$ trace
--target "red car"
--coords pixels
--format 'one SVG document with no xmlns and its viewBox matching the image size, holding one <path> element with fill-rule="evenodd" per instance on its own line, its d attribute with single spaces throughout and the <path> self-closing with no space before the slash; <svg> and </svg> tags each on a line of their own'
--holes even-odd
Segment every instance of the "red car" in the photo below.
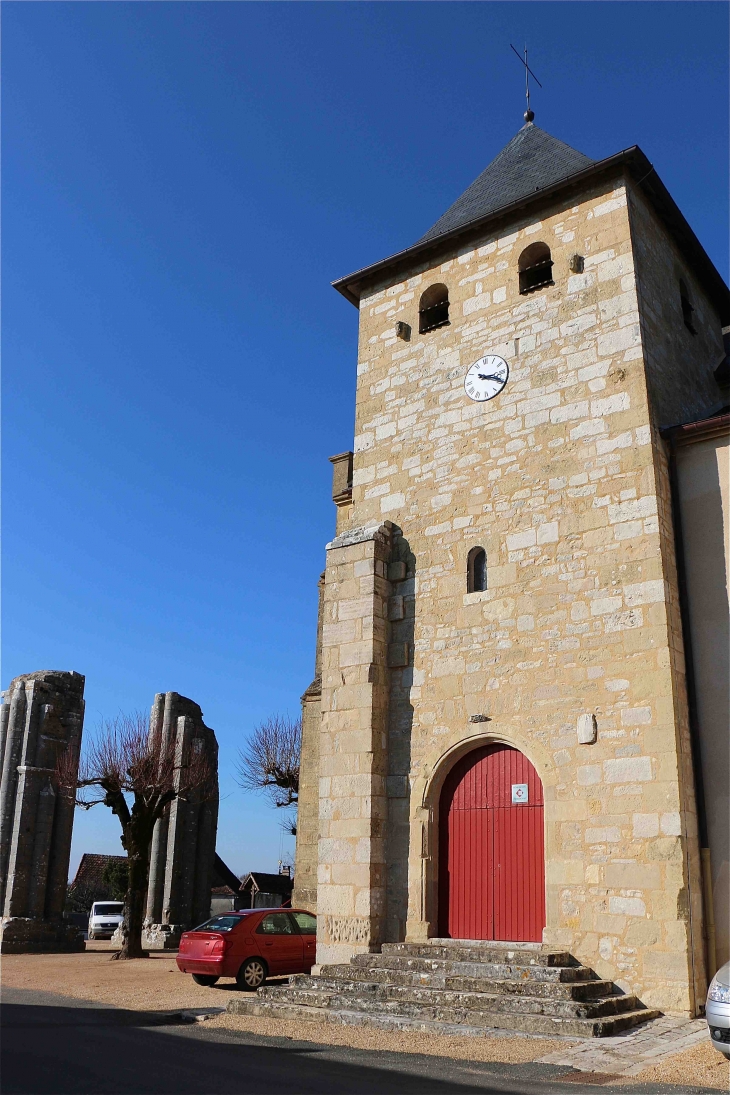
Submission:
<svg viewBox="0 0 730 1095">
<path fill-rule="evenodd" d="M 193 930 L 182 933 L 176 964 L 182 972 L 191 973 L 196 984 L 212 986 L 222 977 L 235 978 L 239 987 L 253 991 L 263 984 L 268 976 L 309 972 L 315 961 L 316 943 L 316 917 L 305 910 L 252 909 L 218 915 Z"/>
</svg>

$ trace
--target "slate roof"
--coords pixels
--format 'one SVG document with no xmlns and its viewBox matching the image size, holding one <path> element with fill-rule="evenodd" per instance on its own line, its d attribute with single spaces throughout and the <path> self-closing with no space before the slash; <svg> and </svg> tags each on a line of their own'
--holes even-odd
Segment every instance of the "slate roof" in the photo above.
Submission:
<svg viewBox="0 0 730 1095">
<path fill-rule="evenodd" d="M 227 887 L 233 893 L 239 892 L 241 888 L 241 881 L 229 867 L 224 862 L 216 852 L 214 863 L 213 876 L 212 881 L 214 890 Z"/>
<path fill-rule="evenodd" d="M 289 896 L 293 889 L 293 879 L 286 875 L 272 874 L 260 872 L 251 872 L 243 881 L 241 885 L 241 891 L 251 889 L 257 892 L 269 893 Z"/>
<path fill-rule="evenodd" d="M 434 264 L 440 254 L 460 246 L 494 226 L 506 229 L 512 219 L 540 212 L 543 205 L 602 181 L 625 184 L 641 191 L 661 220 L 715 307 L 723 326 L 730 325 L 730 291 L 648 159 L 637 145 L 597 161 L 592 160 L 528 122 L 475 181 L 420 240 L 406 249 L 334 281 L 332 286 L 358 308 L 362 294 L 379 285 L 392 284 L 397 277 L 408 277 L 418 264 Z"/>
<path fill-rule="evenodd" d="M 594 161 L 528 121 L 458 199 L 417 243 L 421 244 L 474 221 L 591 166 Z"/>
</svg>

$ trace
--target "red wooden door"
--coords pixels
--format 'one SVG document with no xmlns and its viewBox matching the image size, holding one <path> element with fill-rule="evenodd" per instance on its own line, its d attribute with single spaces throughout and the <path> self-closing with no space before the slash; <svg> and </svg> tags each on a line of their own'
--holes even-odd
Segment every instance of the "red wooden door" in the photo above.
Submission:
<svg viewBox="0 0 730 1095">
<path fill-rule="evenodd" d="M 530 761 L 520 751 L 502 744 L 477 749 L 458 762 L 445 781 L 440 803 L 439 935 L 454 938 L 514 941 L 541 941 L 545 918 L 543 797 L 541 781 Z"/>
</svg>

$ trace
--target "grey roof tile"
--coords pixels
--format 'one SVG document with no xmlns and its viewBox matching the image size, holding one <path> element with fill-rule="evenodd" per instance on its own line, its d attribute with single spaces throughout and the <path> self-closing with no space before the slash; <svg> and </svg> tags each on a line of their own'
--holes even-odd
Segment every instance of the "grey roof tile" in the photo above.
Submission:
<svg viewBox="0 0 730 1095">
<path fill-rule="evenodd" d="M 422 243 L 474 221 L 592 165 L 595 161 L 550 135 L 529 121 L 515 136 L 458 199 L 417 243 Z"/>
<path fill-rule="evenodd" d="M 261 892 L 277 894 L 288 896 L 293 891 L 293 879 L 286 875 L 280 875 L 261 872 L 250 872 L 242 882 L 241 889 L 243 891 L 249 888 Z"/>
</svg>

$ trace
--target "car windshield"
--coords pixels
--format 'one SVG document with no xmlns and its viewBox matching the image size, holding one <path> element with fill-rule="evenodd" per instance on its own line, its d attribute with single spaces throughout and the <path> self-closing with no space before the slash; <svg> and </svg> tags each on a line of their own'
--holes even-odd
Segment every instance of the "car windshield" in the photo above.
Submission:
<svg viewBox="0 0 730 1095">
<path fill-rule="evenodd" d="M 213 931 L 226 932 L 232 930 L 241 922 L 242 918 L 240 915 L 221 915 L 213 918 L 193 929 L 193 931 Z"/>
<path fill-rule="evenodd" d="M 123 912 L 123 902 L 114 903 L 98 903 L 94 904 L 92 912 L 93 915 L 98 916 L 121 915 Z"/>
</svg>

